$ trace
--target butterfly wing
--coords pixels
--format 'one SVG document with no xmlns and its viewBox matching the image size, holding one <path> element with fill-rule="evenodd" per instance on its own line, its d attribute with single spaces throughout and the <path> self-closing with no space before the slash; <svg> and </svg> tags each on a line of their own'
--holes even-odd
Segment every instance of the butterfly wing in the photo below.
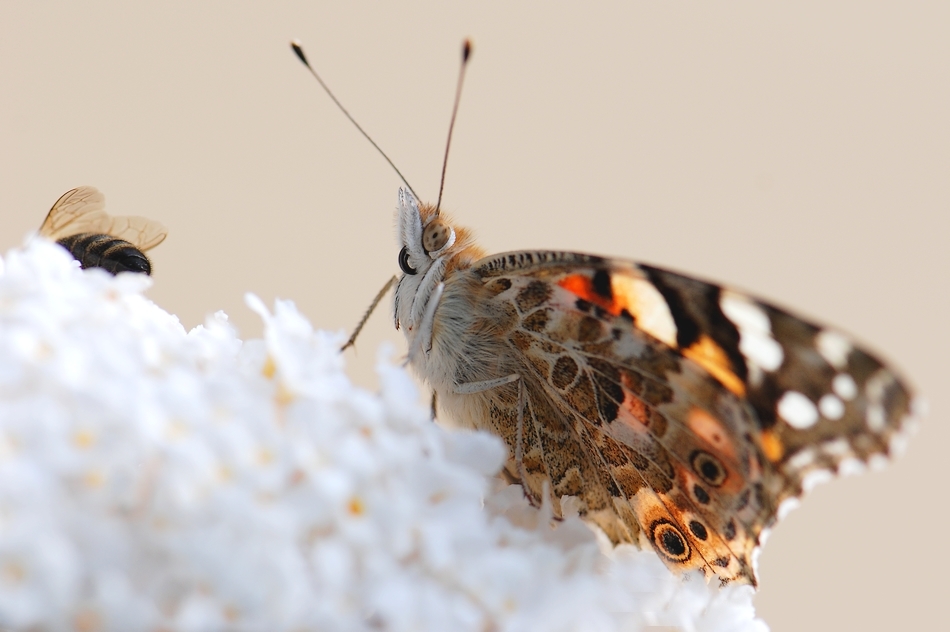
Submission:
<svg viewBox="0 0 950 632">
<path fill-rule="evenodd" d="M 646 539 L 670 567 L 681 570 L 699 568 L 726 581 L 755 583 L 754 552 L 789 500 L 799 497 L 813 481 L 861 468 L 890 454 L 905 432 L 911 408 L 911 392 L 893 371 L 841 334 L 821 327 L 747 295 L 658 268 L 573 253 L 525 252 L 492 256 L 475 264 L 474 273 L 483 283 L 483 297 L 492 311 L 515 314 L 507 339 L 512 353 L 523 359 L 525 390 L 524 469 L 535 474 L 526 483 L 533 495 L 546 477 L 559 495 L 566 470 L 581 482 L 574 485 L 582 505 L 615 541 Z M 557 466 L 559 453 L 582 449 L 586 465 Z M 560 450 L 545 427 L 557 428 L 565 449 Z M 594 502 L 584 497 L 587 487 L 593 489 Z"/>
<path fill-rule="evenodd" d="M 92 233 L 107 234 L 113 237 L 127 241 L 142 251 L 146 251 L 160 244 L 167 235 L 167 231 L 163 225 L 143 217 L 133 216 L 111 216 L 105 210 L 104 195 L 93 187 L 83 186 L 69 191 L 59 198 L 50 210 L 39 231 L 40 235 L 52 240 L 57 241 L 68 236 L 84 233 Z"/>
</svg>

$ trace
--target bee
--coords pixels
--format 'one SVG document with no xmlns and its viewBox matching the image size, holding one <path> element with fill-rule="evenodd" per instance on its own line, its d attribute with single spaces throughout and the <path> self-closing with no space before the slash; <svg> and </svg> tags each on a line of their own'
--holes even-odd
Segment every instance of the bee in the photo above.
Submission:
<svg viewBox="0 0 950 632">
<path fill-rule="evenodd" d="M 84 269 L 94 267 L 102 268 L 114 275 L 120 272 L 134 272 L 151 275 L 151 264 L 144 252 L 160 244 L 167 237 L 167 229 L 161 224 L 143 217 L 131 216 L 110 216 L 104 209 L 104 195 L 94 187 L 83 186 L 68 191 L 55 202 L 39 230 L 40 235 L 53 241 L 68 250 Z"/>
</svg>

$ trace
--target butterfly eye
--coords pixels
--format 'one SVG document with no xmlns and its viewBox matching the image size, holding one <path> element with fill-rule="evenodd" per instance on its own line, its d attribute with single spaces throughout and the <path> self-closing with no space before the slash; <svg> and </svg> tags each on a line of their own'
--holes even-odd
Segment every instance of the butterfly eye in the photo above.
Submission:
<svg viewBox="0 0 950 632">
<path fill-rule="evenodd" d="M 398 256 L 398 262 L 399 266 L 404 273 L 411 275 L 417 274 L 417 270 L 413 269 L 410 265 L 408 259 L 409 255 L 407 247 L 404 246 L 401 250 Z"/>
<path fill-rule="evenodd" d="M 439 220 L 436 220 L 425 227 L 422 240 L 425 251 L 429 253 L 439 250 L 444 247 L 449 240 L 451 230 L 446 224 Z"/>
</svg>

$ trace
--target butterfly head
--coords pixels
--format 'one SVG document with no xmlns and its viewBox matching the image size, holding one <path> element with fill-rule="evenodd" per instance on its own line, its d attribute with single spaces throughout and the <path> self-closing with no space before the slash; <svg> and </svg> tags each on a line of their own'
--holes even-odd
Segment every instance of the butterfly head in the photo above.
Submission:
<svg viewBox="0 0 950 632">
<path fill-rule="evenodd" d="M 397 239 L 401 249 L 398 256 L 398 263 L 402 273 L 395 291 L 396 326 L 405 325 L 411 331 L 420 320 L 432 293 L 453 271 L 470 266 L 485 254 L 474 242 L 467 228 L 455 226 L 445 213 L 440 213 L 433 205 L 421 203 L 407 189 L 400 189 L 397 210 Z"/>
<path fill-rule="evenodd" d="M 419 203 L 409 191 L 401 189 L 399 193 L 399 202 L 397 212 L 397 238 L 402 247 L 398 260 L 400 268 L 405 275 L 426 275 L 433 263 L 451 255 L 457 242 L 457 235 L 453 226 L 430 205 Z"/>
</svg>

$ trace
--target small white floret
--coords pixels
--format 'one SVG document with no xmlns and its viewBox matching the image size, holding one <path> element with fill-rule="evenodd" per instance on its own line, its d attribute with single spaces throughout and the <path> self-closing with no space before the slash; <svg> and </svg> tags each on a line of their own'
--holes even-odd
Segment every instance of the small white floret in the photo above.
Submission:
<svg viewBox="0 0 950 632">
<path fill-rule="evenodd" d="M 495 476 L 508 455 L 500 439 L 486 433 L 448 431 L 432 422 L 409 375 L 400 367 L 381 361 L 378 393 L 355 387 L 345 374 L 341 335 L 315 330 L 289 301 L 278 301 L 272 310 L 253 295 L 247 302 L 264 320 L 264 340 L 242 341 L 222 313 L 189 332 L 172 316 L 141 295 L 149 279 L 80 269 L 63 249 L 38 238 L 0 263 L 0 627 L 19 630 L 100 629 L 131 630 L 476 630 L 638 630 L 642 622 L 685 629 L 760 632 L 765 624 L 755 618 L 751 588 L 707 585 L 697 573 L 674 577 L 653 553 L 622 546 L 601 552 L 596 534 L 574 515 L 553 524 L 551 503 L 532 508 L 519 486 L 498 485 Z"/>
</svg>

